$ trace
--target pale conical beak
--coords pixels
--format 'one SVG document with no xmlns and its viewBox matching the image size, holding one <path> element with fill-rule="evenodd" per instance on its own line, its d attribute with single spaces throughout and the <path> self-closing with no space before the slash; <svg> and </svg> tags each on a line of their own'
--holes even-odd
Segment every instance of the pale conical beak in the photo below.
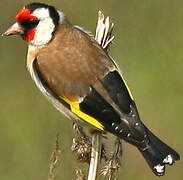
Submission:
<svg viewBox="0 0 183 180">
<path fill-rule="evenodd" d="M 6 32 L 2 34 L 2 36 L 6 36 L 15 35 L 24 34 L 24 30 L 23 27 L 16 22 L 16 23 L 13 24 Z"/>
</svg>

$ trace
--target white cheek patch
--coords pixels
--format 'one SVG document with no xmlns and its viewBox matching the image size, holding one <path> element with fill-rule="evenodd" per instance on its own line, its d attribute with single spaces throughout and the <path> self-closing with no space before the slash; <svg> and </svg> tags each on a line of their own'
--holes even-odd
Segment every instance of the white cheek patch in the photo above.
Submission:
<svg viewBox="0 0 183 180">
<path fill-rule="evenodd" d="M 50 16 L 49 11 L 47 8 L 40 8 L 33 11 L 32 15 L 36 16 L 39 20 L 39 23 L 35 29 L 35 35 L 33 40 L 29 42 L 30 44 L 39 48 L 41 48 L 43 47 L 51 40 L 53 31 L 55 30 L 55 26 L 53 22 L 53 21 Z"/>
<path fill-rule="evenodd" d="M 45 47 L 46 44 L 52 39 L 52 35 L 55 29 L 55 25 L 49 13 L 49 9 L 45 8 L 40 8 L 35 10 L 34 10 L 32 14 L 33 15 L 35 16 L 40 20 L 39 23 L 35 29 L 35 35 L 33 40 L 29 42 L 30 45 L 35 46 L 39 48 Z M 60 11 L 57 10 L 57 11 L 59 15 L 59 23 L 61 23 L 66 19 L 65 14 Z"/>
<path fill-rule="evenodd" d="M 46 18 L 42 20 L 41 19 L 38 25 L 35 30 L 36 30 L 35 36 L 33 40 L 29 43 L 31 44 L 38 47 L 43 47 L 51 40 L 53 31 L 54 31 L 55 27 L 55 26 L 51 18 L 49 17 L 47 18 Z"/>
</svg>

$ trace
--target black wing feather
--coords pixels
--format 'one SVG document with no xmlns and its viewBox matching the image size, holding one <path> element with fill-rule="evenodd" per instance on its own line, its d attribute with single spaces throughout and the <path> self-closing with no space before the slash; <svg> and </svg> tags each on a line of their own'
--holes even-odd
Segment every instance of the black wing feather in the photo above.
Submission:
<svg viewBox="0 0 183 180">
<path fill-rule="evenodd" d="M 132 100 L 130 96 L 127 88 L 119 73 L 116 71 L 112 71 L 108 73 L 101 81 L 104 87 L 106 88 L 114 102 L 118 105 L 123 112 L 124 113 L 129 114 L 131 110 L 130 105 L 132 102 Z"/>
<path fill-rule="evenodd" d="M 133 144 L 143 149 L 146 145 L 144 140 L 145 136 L 144 126 L 141 122 L 134 102 L 131 98 L 127 88 L 125 84 L 118 71 L 110 71 L 103 79 L 99 79 L 102 86 L 111 98 L 114 103 L 118 106 L 121 111 L 120 115 L 105 98 L 101 90 L 100 94 L 95 88 L 92 87 L 90 92 L 83 100 L 79 105 L 81 111 L 93 117 L 99 121 L 103 125 L 105 130 L 114 134 L 119 137 L 120 137 Z"/>
</svg>

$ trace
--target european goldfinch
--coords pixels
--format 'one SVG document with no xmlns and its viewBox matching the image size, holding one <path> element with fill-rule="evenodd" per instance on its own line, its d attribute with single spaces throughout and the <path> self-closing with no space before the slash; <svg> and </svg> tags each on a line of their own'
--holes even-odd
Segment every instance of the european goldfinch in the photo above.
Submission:
<svg viewBox="0 0 183 180">
<path fill-rule="evenodd" d="M 9 36 L 19 34 L 28 43 L 27 68 L 36 84 L 41 91 L 51 102 L 55 107 L 69 118 L 84 122 L 101 131 L 109 132 L 135 146 L 143 155 L 151 169 L 156 175 L 161 176 L 165 174 L 165 164 L 172 165 L 175 161 L 180 159 L 179 154 L 160 140 L 144 125 L 140 119 L 134 99 L 124 79 L 118 66 L 101 46 L 88 33 L 78 26 L 73 26 L 67 19 L 64 13 L 52 6 L 41 3 L 30 3 L 18 11 L 15 17 L 15 23 L 3 34 Z"/>
</svg>

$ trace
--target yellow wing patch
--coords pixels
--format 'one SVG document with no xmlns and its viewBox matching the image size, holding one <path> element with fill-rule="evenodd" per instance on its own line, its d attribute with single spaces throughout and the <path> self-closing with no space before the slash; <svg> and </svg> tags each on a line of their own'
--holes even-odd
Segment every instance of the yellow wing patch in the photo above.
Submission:
<svg viewBox="0 0 183 180">
<path fill-rule="evenodd" d="M 80 110 L 79 103 L 75 101 L 70 101 L 69 99 L 61 97 L 62 99 L 70 105 L 71 109 L 71 111 L 82 119 L 84 120 L 95 127 L 101 130 L 104 130 L 104 127 L 99 121 L 92 117 L 87 114 L 86 114 Z"/>
</svg>

